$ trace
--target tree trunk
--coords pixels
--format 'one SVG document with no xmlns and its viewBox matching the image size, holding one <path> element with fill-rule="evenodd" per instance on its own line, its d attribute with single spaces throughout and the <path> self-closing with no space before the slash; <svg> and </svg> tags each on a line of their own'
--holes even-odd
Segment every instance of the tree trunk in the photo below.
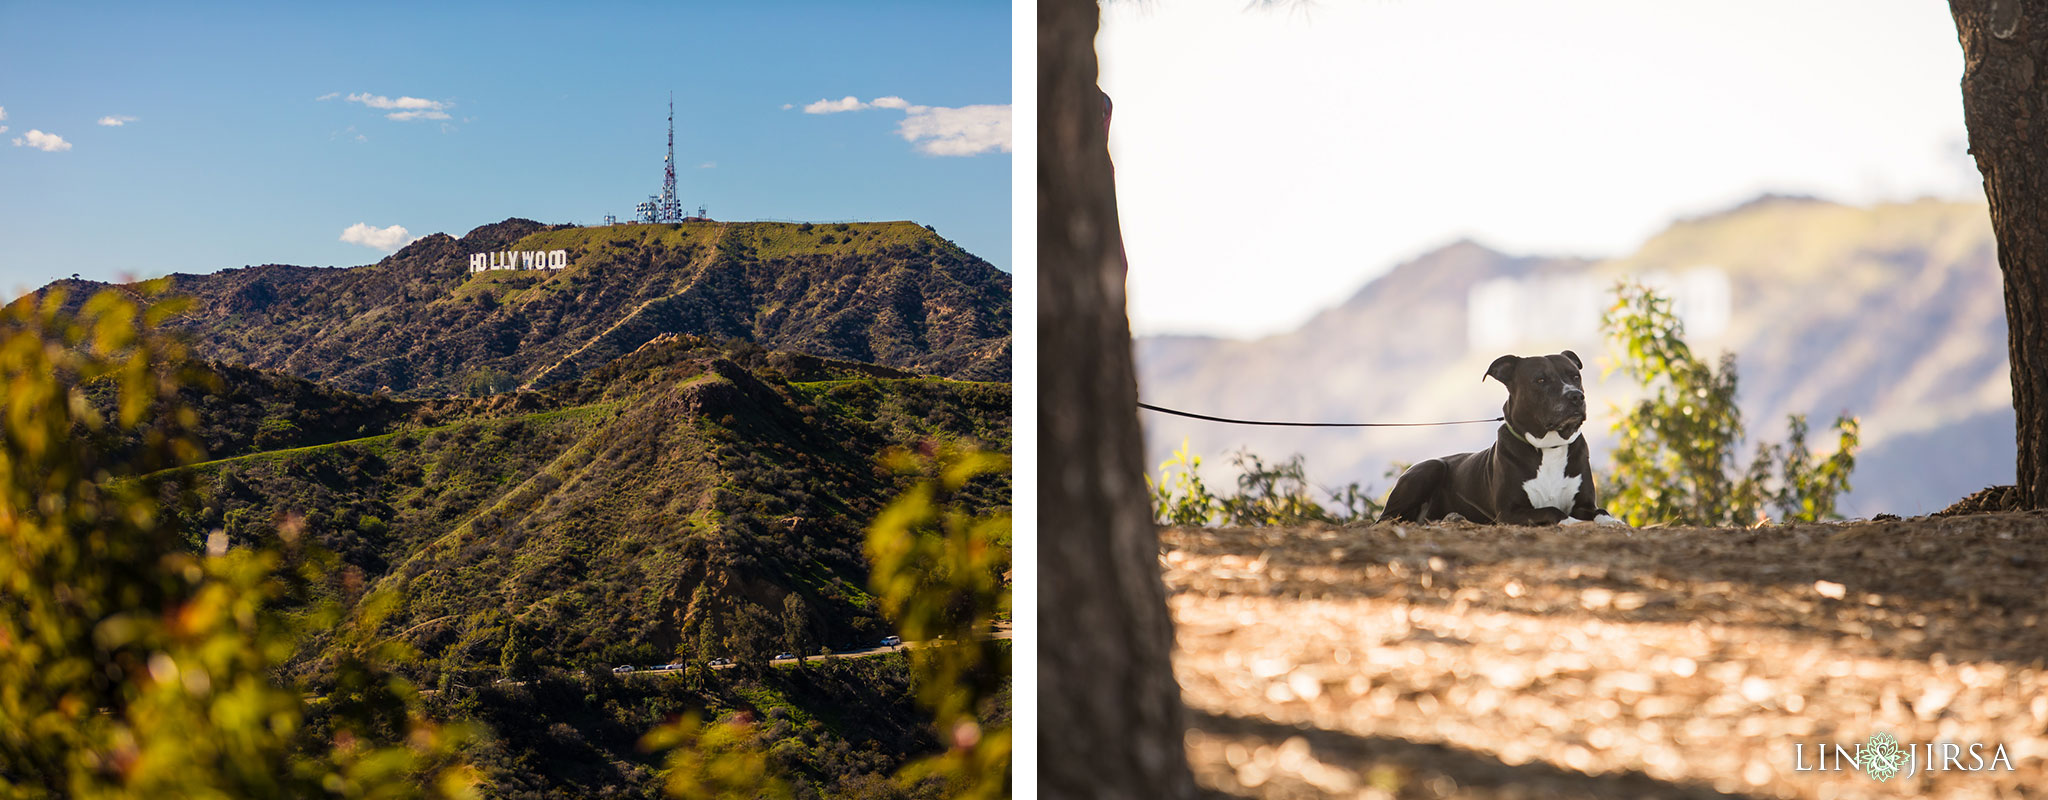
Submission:
<svg viewBox="0 0 2048 800">
<path fill-rule="evenodd" d="M 1171 665 L 1173 633 L 1158 564 L 1158 540 L 1145 489 L 1130 333 L 1124 302 L 1124 264 L 1094 47 L 1099 12 L 1095 0 L 1042 0 L 1039 5 L 1039 151 L 1038 184 L 1040 587 L 1040 792 L 1048 798 L 1190 798 L 1195 791 L 1185 758 L 1183 708 Z"/>
<path fill-rule="evenodd" d="M 1966 59 L 1962 88 L 1970 147 L 1983 178 L 1997 244 L 2008 319 L 2011 379 L 2017 426 L 2017 485 L 2021 502 L 2028 508 L 2048 508 L 2048 323 L 2048 204 L 2048 112 L 2048 75 L 2036 75 L 2041 65 L 2048 65 L 2048 9 L 2037 3 L 2025 14 L 2021 0 L 1949 0 Z"/>
</svg>

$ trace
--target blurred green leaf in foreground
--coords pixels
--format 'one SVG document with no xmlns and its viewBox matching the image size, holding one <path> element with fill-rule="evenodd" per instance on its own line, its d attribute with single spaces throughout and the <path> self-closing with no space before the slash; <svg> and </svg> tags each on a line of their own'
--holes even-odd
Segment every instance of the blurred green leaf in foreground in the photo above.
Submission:
<svg viewBox="0 0 2048 800">
<path fill-rule="evenodd" d="M 872 566 L 871 587 L 905 639 L 919 643 L 910 652 L 918 698 L 933 714 L 944 752 L 908 765 L 899 777 L 907 782 L 942 775 L 955 797 L 982 800 L 1008 796 L 1011 737 L 1009 726 L 984 728 L 978 719 L 988 701 L 1009 684 L 1012 665 L 987 634 L 994 629 L 998 616 L 1007 612 L 1010 597 L 1002 578 L 1010 568 L 1010 516 L 1006 513 L 977 517 L 962 510 L 953 497 L 978 477 L 1009 469 L 1008 456 L 979 452 L 940 451 L 929 453 L 900 453 L 889 459 L 897 471 L 918 474 L 920 479 L 882 511 L 868 531 L 866 550 Z"/>
<path fill-rule="evenodd" d="M 455 753 L 462 735 L 419 716 L 410 687 L 385 669 L 408 652 L 366 634 L 394 598 L 373 596 L 353 619 L 324 604 L 287 617 L 278 606 L 303 599 L 325 558 L 281 531 L 285 551 L 230 547 L 218 531 L 200 549 L 179 535 L 140 476 L 198 460 L 200 448 L 185 434 L 198 420 L 176 401 L 188 353 L 157 327 L 182 307 L 174 300 L 143 306 L 114 291 L 100 293 L 69 314 L 61 291 L 20 298 L 0 310 L 0 635 L 0 798 L 318 797 L 377 798 L 475 796 L 474 773 Z M 347 643 L 333 668 L 339 685 L 327 699 L 309 700 L 300 688 L 278 683 L 279 666 L 295 652 L 301 635 L 314 628 L 333 630 Z M 161 293 L 161 282 L 139 286 L 145 299 Z M 108 444 L 139 433 L 140 448 Z"/>
</svg>

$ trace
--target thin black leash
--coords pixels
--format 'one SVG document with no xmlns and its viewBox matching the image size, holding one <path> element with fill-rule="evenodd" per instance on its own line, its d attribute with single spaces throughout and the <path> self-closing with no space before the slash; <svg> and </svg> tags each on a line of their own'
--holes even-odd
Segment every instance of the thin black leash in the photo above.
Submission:
<svg viewBox="0 0 2048 800">
<path fill-rule="evenodd" d="M 1202 420 L 1230 424 L 1266 426 L 1305 427 L 1418 427 L 1499 422 L 1504 421 L 1505 417 L 1497 417 L 1489 419 L 1442 422 L 1408 423 L 1342 423 L 1258 421 L 1227 418 L 1193 413 L 1156 406 L 1141 401 L 1136 404 L 1141 408 L 1161 413 Z"/>
</svg>

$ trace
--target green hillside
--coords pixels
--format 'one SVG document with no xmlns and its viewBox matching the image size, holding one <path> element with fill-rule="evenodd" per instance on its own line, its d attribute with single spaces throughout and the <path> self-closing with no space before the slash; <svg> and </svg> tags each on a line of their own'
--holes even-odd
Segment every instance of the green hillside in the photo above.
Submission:
<svg viewBox="0 0 2048 800">
<path fill-rule="evenodd" d="M 870 642 L 888 631 L 868 596 L 859 542 L 864 525 L 901 484 L 877 462 L 886 449 L 939 442 L 1008 451 L 1009 386 L 909 376 L 882 368 L 667 336 L 574 382 L 484 399 L 425 402 L 360 397 L 248 370 L 220 368 L 214 397 L 240 401 L 201 404 L 201 435 L 221 458 L 154 477 L 166 485 L 190 484 L 176 506 L 193 542 L 220 528 L 234 544 L 269 540 L 283 530 L 310 537 L 339 555 L 347 569 L 331 590 L 342 596 L 379 585 L 401 588 L 406 603 L 388 624 L 421 649 L 428 673 L 495 664 L 510 624 L 528 632 L 540 664 L 655 663 L 671 657 L 684 632 L 702 620 L 719 629 L 757 612 L 777 620 L 785 594 L 796 593 L 813 613 L 816 636 L 826 644 Z M 1008 481 L 991 481 L 970 495 L 984 509 L 1007 506 Z M 278 429 L 296 432 L 273 450 L 258 443 Z"/>
<path fill-rule="evenodd" d="M 640 736 L 687 713 L 756 720 L 775 768 L 806 797 L 942 797 L 943 786 L 894 787 L 885 777 L 911 759 L 940 749 L 903 657 L 882 652 L 795 668 L 768 660 L 776 652 L 869 649 L 896 630 L 870 593 L 864 529 L 913 480 L 884 461 L 894 451 L 1010 450 L 1009 276 L 915 223 L 698 223 L 575 228 L 513 219 L 456 237 L 429 235 L 375 265 L 340 270 L 273 265 L 171 277 L 171 290 L 193 301 L 169 326 L 204 363 L 180 393 L 193 418 L 171 413 L 122 434 L 86 435 L 85 448 L 144 453 L 166 435 L 191 435 L 205 455 L 196 463 L 141 478 L 162 503 L 157 513 L 193 546 L 262 547 L 282 554 L 289 617 L 328 607 L 376 618 L 374 631 L 411 651 L 394 669 L 420 688 L 435 720 L 470 724 L 480 735 L 466 750 L 494 797 L 657 796 L 661 756 L 640 750 Z M 280 670 L 311 702 L 308 737 L 325 737 L 324 705 L 355 703 L 343 665 L 361 640 L 316 624 Z M 471 253 L 568 250 L 566 269 L 470 273 Z M 952 501 L 978 515 L 1008 508 L 1010 483 L 1005 475 L 979 479 Z M 611 667 L 689 662 L 689 670 L 613 678 Z M 103 414 L 112 410 L 114 381 L 82 387 Z M 992 724 L 1008 724 L 1005 695 L 978 709 Z M 99 287 L 62 280 L 72 309 Z"/>
<path fill-rule="evenodd" d="M 170 517 L 196 547 L 216 530 L 234 547 L 261 545 L 320 559 L 289 543 L 316 543 L 336 557 L 314 594 L 350 606 L 381 589 L 397 589 L 399 604 L 379 629 L 418 652 L 399 672 L 427 690 L 426 707 L 437 719 L 470 724 L 480 737 L 466 751 L 495 797 L 656 796 L 661 761 L 638 744 L 652 728 L 687 713 L 757 719 L 773 760 L 804 797 L 936 797 L 942 788 L 892 789 L 883 775 L 939 747 L 900 653 L 828 660 L 812 664 L 612 676 L 612 664 L 646 665 L 778 652 L 787 618 L 785 597 L 800 597 L 809 641 L 838 652 L 871 647 L 894 630 L 866 590 L 868 567 L 860 548 L 866 523 L 909 481 L 880 463 L 891 448 L 1010 449 L 1009 385 L 955 380 L 693 336 L 664 335 L 573 380 L 486 397 L 416 400 L 352 393 L 271 371 L 208 365 L 184 398 L 198 413 L 194 432 L 211 460 L 149 475 Z M 303 644 L 289 671 L 315 697 L 336 691 L 335 641 L 317 632 Z M 1001 476 L 971 486 L 960 501 L 979 513 L 1008 507 L 1009 481 Z M 146 428 L 98 447 L 133 448 L 154 429 Z M 1007 700 L 982 709 L 991 724 L 1007 724 Z M 508 654 L 517 654 L 522 677 L 509 684 Z M 87 395 L 108 404 L 105 382 Z"/>
</svg>

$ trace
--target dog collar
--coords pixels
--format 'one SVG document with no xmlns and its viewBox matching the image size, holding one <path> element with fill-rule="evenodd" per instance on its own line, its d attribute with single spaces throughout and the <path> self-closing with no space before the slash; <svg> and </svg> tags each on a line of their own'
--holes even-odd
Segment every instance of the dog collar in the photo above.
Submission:
<svg viewBox="0 0 2048 800">
<path fill-rule="evenodd" d="M 1547 446 L 1541 443 L 1537 438 L 1526 435 L 1514 428 L 1511 423 L 1504 419 L 1502 425 L 1517 439 L 1539 449 L 1549 449 L 1566 446 L 1578 440 L 1583 434 L 1583 426 L 1570 437 L 1557 444 Z M 1546 434 L 1545 438 L 1554 435 L 1554 432 Z"/>
</svg>

